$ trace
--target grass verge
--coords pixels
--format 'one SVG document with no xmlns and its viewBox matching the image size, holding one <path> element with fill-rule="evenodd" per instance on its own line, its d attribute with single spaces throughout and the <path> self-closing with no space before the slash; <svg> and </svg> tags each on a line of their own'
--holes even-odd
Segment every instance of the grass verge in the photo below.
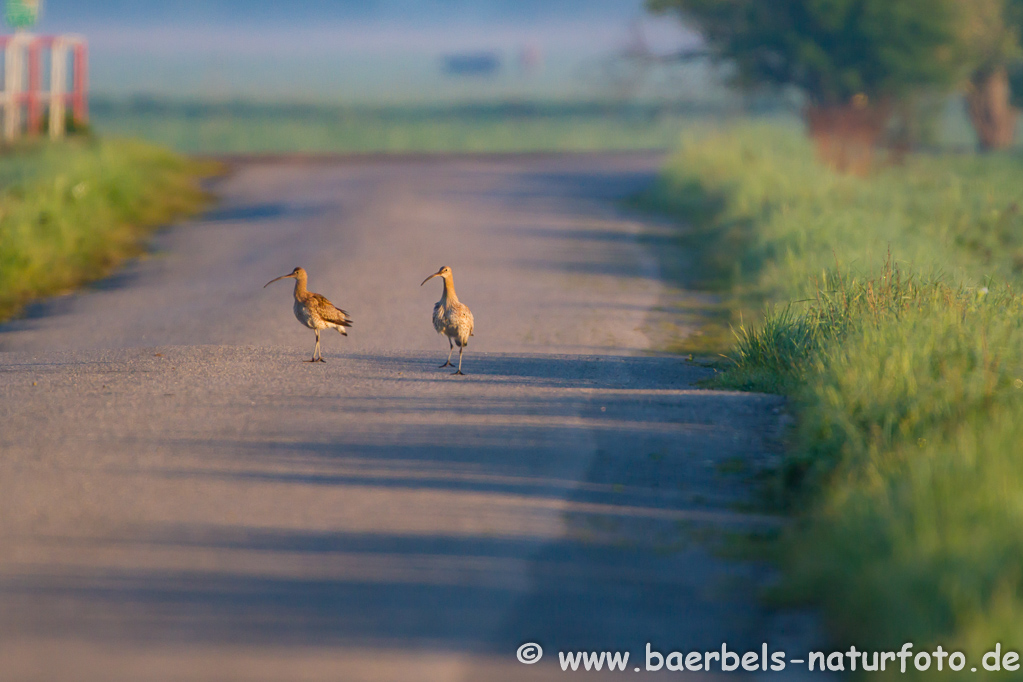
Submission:
<svg viewBox="0 0 1023 682">
<path fill-rule="evenodd" d="M 751 308 L 768 301 L 768 311 L 738 327 L 729 369 L 720 375 L 721 386 L 787 393 L 796 419 L 786 458 L 774 481 L 775 500 L 799 513 L 778 546 L 787 577 L 781 595 L 822 605 L 838 647 L 894 652 L 911 641 L 915 652 L 963 651 L 968 663 L 960 674 L 944 668 L 943 677 L 979 679 L 1006 674 L 984 670 L 981 657 L 999 642 L 1003 651 L 1023 649 L 1023 428 L 1023 304 L 1018 283 L 1023 261 L 1023 163 L 1010 157 L 936 157 L 911 159 L 905 167 L 886 169 L 867 179 L 837 176 L 818 166 L 806 141 L 796 132 L 753 126 L 687 140 L 646 202 L 682 215 L 692 226 L 686 240 L 699 250 L 702 281 L 729 294 L 732 308 Z M 928 671 L 863 673 L 870 676 L 929 679 L 937 674 L 934 658 Z"/>
<path fill-rule="evenodd" d="M 100 140 L 85 138 L 58 143 L 32 144 L 6 150 L 0 161 L 0 320 L 16 315 L 29 300 L 62 291 L 103 276 L 124 259 L 140 252 L 144 238 L 155 228 L 179 216 L 195 212 L 208 200 L 198 181 L 216 170 L 211 164 L 200 164 L 148 144 L 125 140 Z"/>
</svg>

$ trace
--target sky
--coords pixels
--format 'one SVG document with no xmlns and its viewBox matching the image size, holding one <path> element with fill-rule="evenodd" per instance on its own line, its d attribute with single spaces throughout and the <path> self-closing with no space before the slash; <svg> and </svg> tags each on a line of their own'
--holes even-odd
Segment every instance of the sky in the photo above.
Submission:
<svg viewBox="0 0 1023 682">
<path fill-rule="evenodd" d="M 575 21 L 591 19 L 628 19 L 643 9 L 641 0 L 294 0 L 87 0 L 45 0 L 45 21 L 54 25 L 93 26 L 103 24 L 126 26 L 156 26 L 197 24 L 295 27 L 321 23 L 383 23 L 442 24 L 454 21 L 485 24 L 528 25 L 551 21 Z"/>
<path fill-rule="evenodd" d="M 147 94 L 205 98 L 387 100 L 592 95 L 605 61 L 628 47 L 640 25 L 645 40 L 653 49 L 668 53 L 692 38 L 674 19 L 651 19 L 637 0 L 44 0 L 43 18 L 36 30 L 41 33 L 80 32 L 90 41 L 93 92 L 112 95 Z M 445 77 L 439 65 L 444 54 L 490 51 L 500 56 L 503 70 L 493 78 L 475 82 Z M 525 52 L 540 56 L 538 67 L 525 72 L 520 66 Z"/>
</svg>

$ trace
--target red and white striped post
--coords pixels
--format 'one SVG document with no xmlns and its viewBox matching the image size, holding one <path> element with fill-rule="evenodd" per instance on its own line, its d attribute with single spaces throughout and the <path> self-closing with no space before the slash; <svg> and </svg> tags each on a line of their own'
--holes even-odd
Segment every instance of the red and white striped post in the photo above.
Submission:
<svg viewBox="0 0 1023 682">
<path fill-rule="evenodd" d="M 84 40 L 79 40 L 74 44 L 73 53 L 73 115 L 76 123 L 83 124 L 88 123 L 88 104 L 86 95 L 88 78 L 87 51 L 87 46 Z"/>
<path fill-rule="evenodd" d="M 66 110 L 70 103 L 74 122 L 83 124 L 88 122 L 88 49 L 85 39 L 77 35 L 39 36 L 19 31 L 12 36 L 0 36 L 0 46 L 4 53 L 4 81 L 0 101 L 4 113 L 3 120 L 4 136 L 9 142 L 21 135 L 24 126 L 31 135 L 41 132 L 43 109 L 49 107 L 49 134 L 54 140 L 66 134 Z M 49 90 L 43 89 L 42 58 L 44 50 L 50 50 Z M 71 62 L 71 87 L 68 93 L 68 65 L 69 57 Z M 27 126 L 22 125 L 22 110 L 27 105 Z M 27 66 L 27 90 L 25 87 Z"/>
</svg>

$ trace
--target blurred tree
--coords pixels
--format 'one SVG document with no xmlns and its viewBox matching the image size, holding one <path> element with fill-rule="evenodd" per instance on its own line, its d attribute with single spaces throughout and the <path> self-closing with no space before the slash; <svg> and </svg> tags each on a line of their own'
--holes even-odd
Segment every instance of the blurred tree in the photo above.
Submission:
<svg viewBox="0 0 1023 682">
<path fill-rule="evenodd" d="M 1006 149 L 1014 143 L 1018 109 L 1013 104 L 1010 72 L 1019 72 L 1019 63 L 1023 53 L 1020 47 L 1020 33 L 1023 26 L 1023 0 L 958 0 L 961 17 L 958 23 L 961 31 L 960 38 L 964 57 L 963 62 L 968 71 L 965 75 L 967 109 L 981 148 L 985 150 Z"/>
<path fill-rule="evenodd" d="M 740 85 L 769 84 L 798 87 L 807 97 L 806 120 L 822 156 L 840 168 L 863 172 L 870 166 L 873 150 L 881 137 L 897 100 L 924 86 L 951 85 L 962 72 L 960 29 L 961 4 L 972 0 L 646 0 L 653 11 L 674 12 L 701 32 L 713 57 L 733 62 Z"/>
</svg>

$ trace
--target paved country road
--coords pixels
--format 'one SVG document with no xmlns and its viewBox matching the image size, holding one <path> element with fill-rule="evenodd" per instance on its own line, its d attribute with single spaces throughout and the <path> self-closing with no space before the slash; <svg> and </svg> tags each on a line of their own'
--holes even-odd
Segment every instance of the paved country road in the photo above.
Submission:
<svg viewBox="0 0 1023 682">
<path fill-rule="evenodd" d="M 618 211 L 616 201 L 649 183 L 661 159 L 652 153 L 320 163 L 244 162 L 216 188 L 222 201 L 204 217 L 158 234 L 150 254 L 92 289 L 44 303 L 0 331 L 0 680 L 451 680 L 560 679 L 557 650 L 629 650 L 631 674 L 648 640 L 666 651 L 773 646 L 802 641 L 758 604 L 764 568 L 727 561 L 708 549 L 706 539 L 765 521 L 735 511 L 750 490 L 720 470 L 769 457 L 779 426 L 777 398 L 694 389 L 707 370 L 655 352 L 659 339 L 683 317 L 686 296 L 660 280 L 661 265 L 675 247 L 660 228 Z M 448 349 L 429 319 L 442 285 L 419 283 L 443 264 L 453 267 L 458 295 L 476 314 L 476 334 L 464 357 L 465 378 L 437 368 Z M 315 338 L 292 317 L 291 280 L 262 287 L 299 264 L 310 272 L 310 286 L 353 314 L 349 338 L 323 333 L 324 364 L 308 364 Z M 538 641 L 548 653 L 538 665 L 524 666 L 514 659 L 518 645 Z"/>
</svg>

